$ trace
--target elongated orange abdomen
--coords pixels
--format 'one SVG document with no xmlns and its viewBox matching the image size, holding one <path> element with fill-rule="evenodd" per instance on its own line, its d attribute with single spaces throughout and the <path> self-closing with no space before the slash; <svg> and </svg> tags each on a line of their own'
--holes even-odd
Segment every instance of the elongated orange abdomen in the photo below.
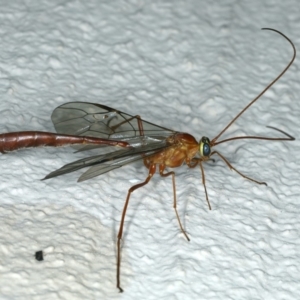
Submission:
<svg viewBox="0 0 300 300">
<path fill-rule="evenodd" d="M 4 153 L 24 148 L 37 147 L 48 146 L 57 147 L 66 145 L 83 144 L 108 145 L 112 146 L 129 147 L 128 142 L 110 140 L 106 139 L 91 137 L 82 136 L 68 135 L 56 134 L 48 132 L 32 131 L 23 131 L 21 132 L 9 132 L 11 133 L 0 134 L 0 152 Z"/>
</svg>

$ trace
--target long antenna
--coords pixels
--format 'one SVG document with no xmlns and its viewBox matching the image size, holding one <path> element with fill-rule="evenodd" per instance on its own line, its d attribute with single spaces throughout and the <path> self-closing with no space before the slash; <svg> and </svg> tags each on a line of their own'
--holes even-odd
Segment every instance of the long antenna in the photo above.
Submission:
<svg viewBox="0 0 300 300">
<path fill-rule="evenodd" d="M 286 136 L 288 137 L 284 138 L 275 138 L 269 137 L 251 136 L 239 136 L 226 139 L 216 142 L 215 142 L 214 146 L 215 146 L 222 143 L 234 140 L 243 139 L 258 139 L 263 140 L 280 141 L 285 141 L 283 140 L 290 141 L 295 140 L 295 138 L 289 134 L 277 128 L 271 126 L 267 126 L 265 127 L 270 128 L 279 132 L 280 132 Z"/>
<path fill-rule="evenodd" d="M 275 29 L 269 28 L 262 28 L 262 30 L 268 30 L 276 32 L 282 36 L 290 43 L 293 48 L 294 53 L 292 58 L 290 62 L 289 63 L 279 75 L 256 97 L 239 113 L 238 113 L 236 117 L 230 121 L 228 125 L 215 137 L 213 138 L 211 142 L 211 146 L 213 146 L 217 144 L 216 142 L 221 135 L 241 116 L 245 111 L 263 95 L 276 81 L 278 81 L 289 68 L 294 61 L 296 56 L 296 50 L 294 45 L 292 41 L 285 35 L 279 31 Z M 238 137 L 241 138 L 243 137 Z M 230 139 L 226 140 L 227 141 Z"/>
</svg>

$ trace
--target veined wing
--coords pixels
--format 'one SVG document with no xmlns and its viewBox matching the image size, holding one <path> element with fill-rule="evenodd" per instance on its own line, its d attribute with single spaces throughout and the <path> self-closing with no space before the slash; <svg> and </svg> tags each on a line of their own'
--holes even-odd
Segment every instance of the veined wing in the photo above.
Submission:
<svg viewBox="0 0 300 300">
<path fill-rule="evenodd" d="M 109 139 L 131 141 L 132 144 L 140 143 L 145 144 L 160 141 L 175 133 L 175 131 L 165 128 L 143 120 L 136 116 L 132 116 L 128 114 L 106 106 L 94 103 L 80 102 L 69 102 L 57 107 L 53 112 L 51 118 L 57 132 L 63 134 L 98 137 Z"/>
<path fill-rule="evenodd" d="M 104 154 L 97 155 L 81 159 L 68 164 L 57 170 L 52 172 L 46 176 L 43 180 L 59 176 L 65 174 L 73 172 L 83 168 L 90 167 L 86 172 L 81 175 L 78 181 L 83 181 L 100 175 L 130 163 L 152 155 L 168 147 L 166 141 L 161 141 L 160 143 L 150 144 L 142 147 L 132 148 L 125 148 L 115 151 Z"/>
<path fill-rule="evenodd" d="M 57 107 L 53 112 L 51 117 L 57 133 L 84 136 L 89 136 L 114 140 L 127 141 L 133 147 L 120 149 L 116 147 L 106 148 L 106 153 L 84 158 L 68 164 L 59 169 L 48 174 L 44 179 L 47 179 L 69 173 L 83 168 L 90 167 L 86 172 L 82 174 L 78 181 L 83 181 L 121 167 L 126 164 L 139 160 L 152 155 L 170 146 L 167 142 L 167 138 L 175 133 L 175 131 L 159 126 L 143 120 L 136 116 L 132 116 L 109 107 L 100 104 L 81 102 L 70 102 Z M 86 145 L 79 150 L 89 150 L 99 146 Z"/>
</svg>

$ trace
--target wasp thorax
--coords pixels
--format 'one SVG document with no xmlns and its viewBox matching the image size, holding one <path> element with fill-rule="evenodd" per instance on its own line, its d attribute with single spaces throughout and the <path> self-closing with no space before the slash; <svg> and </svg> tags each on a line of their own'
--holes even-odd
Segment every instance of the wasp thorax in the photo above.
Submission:
<svg viewBox="0 0 300 300">
<path fill-rule="evenodd" d="M 202 137 L 199 144 L 199 149 L 200 155 L 206 157 L 210 156 L 211 150 L 210 144 L 210 140 L 206 137 Z"/>
</svg>

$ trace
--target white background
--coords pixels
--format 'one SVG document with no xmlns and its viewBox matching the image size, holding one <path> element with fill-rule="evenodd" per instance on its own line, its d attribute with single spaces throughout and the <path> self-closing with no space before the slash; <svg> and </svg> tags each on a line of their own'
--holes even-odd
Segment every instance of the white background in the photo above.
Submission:
<svg viewBox="0 0 300 300">
<path fill-rule="evenodd" d="M 80 184 L 76 182 L 80 172 L 45 181 L 39 181 L 48 173 L 88 153 L 74 154 L 71 148 L 50 148 L 21 150 L 1 156 L 0 205 L 0 299 L 289 299 L 299 299 L 300 262 L 299 217 L 300 213 L 299 168 L 300 83 L 298 60 L 279 82 L 273 87 L 229 129 L 224 138 L 241 134 L 276 136 L 280 134 L 264 127 L 270 124 L 297 137 L 294 142 L 276 142 L 243 140 L 222 144 L 216 148 L 239 170 L 256 179 L 266 181 L 268 186 L 260 186 L 246 180 L 228 169 L 221 160 L 204 165 L 212 211 L 208 211 L 199 168 L 189 170 L 185 165 L 176 171 L 179 214 L 192 241 L 187 242 L 179 229 L 172 205 L 173 198 L 170 178 L 161 179 L 158 175 L 146 186 L 133 193 L 127 216 L 122 251 L 122 286 L 126 292 L 120 294 L 116 288 L 116 239 L 121 213 L 128 188 L 146 178 L 147 172 L 141 161 Z M 292 39 L 300 50 L 300 1 L 234 1 L 230 0 L 214 1 L 1 1 L 0 15 L 0 126 L 1 132 L 32 130 L 54 131 L 50 116 L 54 108 L 68 101 L 86 101 L 104 104 L 143 118 L 159 125 L 193 134 L 197 140 L 203 135 L 212 138 L 273 79 L 279 74 L 292 57 L 291 45 L 279 35 L 270 31 L 260 31 L 261 26 L 276 28 Z M 39 249 L 47 253 L 43 262 L 35 261 L 34 254 Z"/>
</svg>

